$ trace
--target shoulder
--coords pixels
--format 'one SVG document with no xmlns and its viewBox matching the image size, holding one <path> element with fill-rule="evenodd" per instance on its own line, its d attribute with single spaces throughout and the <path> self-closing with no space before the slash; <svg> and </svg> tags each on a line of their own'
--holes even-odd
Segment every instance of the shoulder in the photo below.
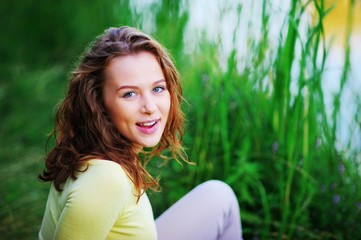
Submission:
<svg viewBox="0 0 361 240">
<path fill-rule="evenodd" d="M 88 175 L 95 175 L 99 177 L 105 178 L 107 177 L 114 178 L 112 177 L 119 178 L 128 178 L 126 173 L 123 169 L 118 163 L 109 160 L 93 159 L 95 160 L 91 160 L 87 161 L 84 167 L 85 169 L 84 173 L 86 172 L 91 173 Z"/>
<path fill-rule="evenodd" d="M 73 183 L 71 187 L 71 192 L 86 192 L 105 195 L 110 195 L 116 198 L 121 197 L 123 198 L 132 194 L 133 185 L 126 173 L 120 165 L 112 161 L 104 160 L 89 160 L 85 165 L 83 170 L 77 174 L 77 179 Z"/>
<path fill-rule="evenodd" d="M 56 204 L 60 203 L 59 212 L 59 216 L 56 228 L 55 239 L 105 239 L 107 235 L 111 230 L 114 224 L 124 211 L 128 208 L 129 204 L 133 197 L 132 191 L 133 185 L 126 173 L 118 163 L 105 160 L 91 160 L 86 162 L 80 172 L 77 173 L 75 181 L 70 178 L 66 183 L 60 199 L 54 197 Z"/>
</svg>

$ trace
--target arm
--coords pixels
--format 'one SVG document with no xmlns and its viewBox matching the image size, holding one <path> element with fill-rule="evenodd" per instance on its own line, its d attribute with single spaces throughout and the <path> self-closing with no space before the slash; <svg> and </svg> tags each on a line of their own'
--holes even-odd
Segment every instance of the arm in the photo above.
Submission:
<svg viewBox="0 0 361 240">
<path fill-rule="evenodd" d="M 74 186 L 69 193 L 67 197 L 66 203 L 56 227 L 54 238 L 59 239 L 105 239 L 119 215 L 122 211 L 131 194 L 131 190 L 128 179 L 121 167 L 115 163 L 108 166 L 102 166 L 88 169 L 84 174 L 75 181 Z"/>
</svg>

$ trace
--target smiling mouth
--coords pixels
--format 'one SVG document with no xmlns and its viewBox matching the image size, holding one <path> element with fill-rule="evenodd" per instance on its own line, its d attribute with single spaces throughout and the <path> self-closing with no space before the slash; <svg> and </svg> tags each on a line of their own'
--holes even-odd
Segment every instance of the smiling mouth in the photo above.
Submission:
<svg viewBox="0 0 361 240">
<path fill-rule="evenodd" d="M 160 119 L 146 122 L 136 123 L 137 126 L 145 128 L 152 128 L 159 120 Z"/>
</svg>

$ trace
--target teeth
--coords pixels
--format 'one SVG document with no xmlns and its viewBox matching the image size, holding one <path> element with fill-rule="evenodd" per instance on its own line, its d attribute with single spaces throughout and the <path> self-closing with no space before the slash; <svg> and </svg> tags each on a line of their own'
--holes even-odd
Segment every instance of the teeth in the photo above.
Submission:
<svg viewBox="0 0 361 240">
<path fill-rule="evenodd" d="M 157 122 L 155 121 L 153 121 L 151 122 L 149 122 L 140 124 L 138 125 L 148 127 L 153 125 Z"/>
</svg>

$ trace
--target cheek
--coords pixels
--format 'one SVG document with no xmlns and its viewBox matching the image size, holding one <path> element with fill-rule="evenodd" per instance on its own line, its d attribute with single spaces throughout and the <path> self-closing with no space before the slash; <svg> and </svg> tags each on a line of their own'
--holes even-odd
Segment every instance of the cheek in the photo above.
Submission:
<svg viewBox="0 0 361 240">
<path fill-rule="evenodd" d="M 167 115 L 171 115 L 170 114 L 172 110 L 172 100 L 170 94 L 168 98 L 166 102 L 165 100 L 165 107 L 167 114 Z"/>
<path fill-rule="evenodd" d="M 119 125 L 119 124 L 124 122 L 127 121 L 128 114 L 126 114 L 130 111 L 125 111 L 123 106 L 115 104 L 109 105 L 105 108 L 109 118 L 114 125 Z"/>
<path fill-rule="evenodd" d="M 174 117 L 173 117 L 175 113 L 174 108 L 172 103 L 172 99 L 170 98 L 169 97 L 169 101 L 166 102 L 166 108 L 165 106 L 166 112 L 165 110 L 167 117 L 167 121 L 168 123 L 172 121 Z"/>
</svg>

